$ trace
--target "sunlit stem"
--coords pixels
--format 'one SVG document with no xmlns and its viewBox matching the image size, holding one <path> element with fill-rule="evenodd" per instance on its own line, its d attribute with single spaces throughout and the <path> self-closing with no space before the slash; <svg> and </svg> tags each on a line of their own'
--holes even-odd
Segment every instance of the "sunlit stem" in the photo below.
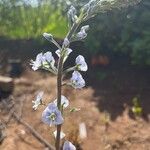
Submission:
<svg viewBox="0 0 150 150">
<path fill-rule="evenodd" d="M 52 43 L 56 45 L 55 46 L 59 49 L 61 49 L 61 47 L 53 38 Z"/>
</svg>

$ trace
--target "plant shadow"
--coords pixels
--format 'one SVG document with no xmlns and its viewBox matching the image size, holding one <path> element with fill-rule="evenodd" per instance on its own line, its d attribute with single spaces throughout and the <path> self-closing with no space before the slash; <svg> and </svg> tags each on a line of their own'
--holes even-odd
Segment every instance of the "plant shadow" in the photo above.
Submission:
<svg viewBox="0 0 150 150">
<path fill-rule="evenodd" d="M 112 121 L 116 120 L 118 116 L 121 116 L 126 108 L 126 106 L 130 109 L 129 114 L 128 114 L 130 118 L 135 119 L 135 117 L 132 111 L 131 110 L 133 106 L 133 98 L 137 97 L 139 99 L 139 103 L 143 110 L 142 117 L 147 121 L 149 121 L 149 117 L 150 111 L 149 107 L 150 105 L 150 99 L 149 101 L 150 95 L 150 68 L 146 67 L 145 68 L 141 68 L 134 66 L 118 67 L 109 66 L 105 67 L 90 67 L 93 69 L 89 70 L 89 71 L 87 79 L 88 81 L 88 85 L 92 87 L 94 91 L 93 97 L 97 104 L 97 106 L 101 112 L 108 112 L 110 115 Z M 102 77 L 100 76 L 102 73 Z"/>
</svg>

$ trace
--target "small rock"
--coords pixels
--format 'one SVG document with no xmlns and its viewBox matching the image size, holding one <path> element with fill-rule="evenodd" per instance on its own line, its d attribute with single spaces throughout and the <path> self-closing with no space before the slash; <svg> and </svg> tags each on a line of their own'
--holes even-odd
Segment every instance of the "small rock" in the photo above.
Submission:
<svg viewBox="0 0 150 150">
<path fill-rule="evenodd" d="M 79 136 L 82 140 L 83 139 L 87 138 L 87 131 L 85 123 L 80 123 L 79 126 Z"/>
</svg>

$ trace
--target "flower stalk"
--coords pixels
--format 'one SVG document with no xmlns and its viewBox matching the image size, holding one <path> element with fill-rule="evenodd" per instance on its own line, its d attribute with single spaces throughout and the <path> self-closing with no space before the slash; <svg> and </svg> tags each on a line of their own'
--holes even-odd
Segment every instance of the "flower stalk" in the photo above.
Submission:
<svg viewBox="0 0 150 150">
<path fill-rule="evenodd" d="M 57 106 L 60 111 L 61 109 L 61 95 L 62 91 L 61 87 L 62 83 L 62 78 L 63 64 L 63 58 L 64 57 L 60 56 L 58 64 L 58 68 L 57 83 Z M 60 148 L 60 137 L 61 129 L 61 125 L 57 125 L 57 129 L 56 142 L 55 144 L 56 150 L 59 150 Z"/>
<path fill-rule="evenodd" d="M 62 88 L 62 84 L 63 68 L 63 61 L 64 57 L 63 53 L 65 50 L 66 48 L 64 43 L 62 46 L 61 54 L 59 58 L 58 64 L 58 68 L 57 81 L 57 106 L 60 111 L 62 111 L 61 108 L 61 98 Z M 69 41 L 70 40 L 72 36 L 75 32 L 80 24 L 80 20 L 78 19 L 76 23 L 75 21 L 71 28 L 66 37 Z M 57 131 L 56 140 L 55 144 L 56 150 L 60 150 L 60 137 L 61 129 L 61 125 L 57 125 Z M 80 16 L 81 20 L 83 19 Z"/>
</svg>

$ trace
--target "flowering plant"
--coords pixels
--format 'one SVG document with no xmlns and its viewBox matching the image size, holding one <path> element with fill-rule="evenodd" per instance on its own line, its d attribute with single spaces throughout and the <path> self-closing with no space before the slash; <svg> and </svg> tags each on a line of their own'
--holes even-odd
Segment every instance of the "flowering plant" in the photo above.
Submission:
<svg viewBox="0 0 150 150">
<path fill-rule="evenodd" d="M 58 63 L 56 63 L 54 57 L 53 57 L 51 52 L 42 53 L 38 54 L 35 61 L 31 60 L 32 69 L 35 71 L 39 69 L 43 69 L 51 72 L 57 76 L 57 98 L 46 107 L 42 114 L 42 122 L 50 126 L 55 125 L 57 129 L 54 133 L 56 140 L 55 146 L 56 150 L 60 150 L 60 139 L 64 137 L 65 135 L 61 130 L 62 125 L 64 121 L 63 116 L 63 112 L 65 108 L 69 105 L 69 100 L 64 96 L 62 94 L 63 76 L 69 72 L 73 72 L 69 83 L 65 84 L 66 85 L 70 85 L 74 88 L 76 89 L 80 89 L 84 87 L 85 85 L 85 81 L 82 76 L 81 73 L 83 71 L 87 71 L 88 67 L 83 56 L 79 55 L 76 59 L 75 62 L 75 66 L 72 67 L 65 70 L 64 69 L 64 64 L 69 56 L 73 51 L 73 50 L 69 48 L 71 42 L 77 41 L 85 39 L 87 35 L 87 31 L 89 30 L 89 25 L 85 25 L 81 27 L 80 27 L 82 23 L 93 17 L 99 12 L 105 12 L 112 9 L 113 8 L 118 8 L 125 7 L 139 1 L 140 0 L 90 0 L 89 2 L 82 7 L 81 8 L 79 12 L 77 12 L 76 8 L 73 6 L 71 6 L 67 14 L 68 18 L 69 25 L 69 29 L 68 33 L 64 39 L 62 46 L 57 43 L 54 39 L 52 35 L 48 33 L 44 33 L 43 35 L 46 39 L 54 44 L 59 49 L 55 52 L 59 58 Z M 36 111 L 39 105 L 44 105 L 43 101 L 42 100 L 43 92 L 40 92 L 37 97 L 35 101 L 33 101 L 33 109 Z M 63 150 L 74 150 L 76 149 L 74 145 L 70 142 L 66 141 L 63 146 Z"/>
</svg>

